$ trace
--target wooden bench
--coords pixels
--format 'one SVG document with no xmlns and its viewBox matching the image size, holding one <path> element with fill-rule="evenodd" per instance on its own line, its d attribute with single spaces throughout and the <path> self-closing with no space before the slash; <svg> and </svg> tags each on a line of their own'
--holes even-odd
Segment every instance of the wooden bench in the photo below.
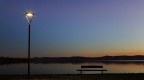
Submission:
<svg viewBox="0 0 144 80">
<path fill-rule="evenodd" d="M 77 71 L 80 71 L 81 76 L 82 74 L 82 72 L 85 71 L 101 71 L 101 73 L 102 75 L 104 71 L 108 71 L 105 69 L 103 69 L 103 66 L 91 65 L 83 65 L 85 66 L 81 66 L 81 69 L 77 69 Z"/>
</svg>

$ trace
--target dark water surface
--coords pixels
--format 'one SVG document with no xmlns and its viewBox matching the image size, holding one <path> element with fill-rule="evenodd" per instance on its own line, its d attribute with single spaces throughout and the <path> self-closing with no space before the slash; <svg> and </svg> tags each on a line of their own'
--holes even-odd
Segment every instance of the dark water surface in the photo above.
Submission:
<svg viewBox="0 0 144 80">
<path fill-rule="evenodd" d="M 63 64 L 65 63 L 53 63 L 45 64 L 41 63 L 37 64 L 31 63 L 31 74 L 79 74 L 79 72 L 75 71 L 80 68 L 81 65 L 103 65 L 105 69 L 109 70 L 108 71 L 104 73 L 144 73 L 144 63 L 138 63 L 140 64 L 134 63 L 115 63 L 117 62 L 113 63 L 98 63 L 94 62 L 92 63 L 83 63 L 77 64 L 67 63 Z M 12 64 L 0 65 L 0 74 L 27 74 L 27 64 L 22 63 L 20 64 Z M 88 73 L 96 73 L 96 72 L 85 72 Z M 97 72 L 97 74 L 98 73 L 100 72 Z"/>
</svg>

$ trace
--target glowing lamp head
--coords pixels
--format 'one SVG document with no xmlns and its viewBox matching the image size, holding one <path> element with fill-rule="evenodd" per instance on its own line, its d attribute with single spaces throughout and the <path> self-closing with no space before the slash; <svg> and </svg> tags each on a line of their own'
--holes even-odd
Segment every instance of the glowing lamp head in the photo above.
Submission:
<svg viewBox="0 0 144 80">
<path fill-rule="evenodd" d="M 34 15 L 34 13 L 32 12 L 26 12 L 25 14 L 27 19 L 29 23 L 30 24 Z"/>
<path fill-rule="evenodd" d="M 31 17 L 35 14 L 28 12 L 30 13 L 26 13 L 26 16 Z"/>
</svg>

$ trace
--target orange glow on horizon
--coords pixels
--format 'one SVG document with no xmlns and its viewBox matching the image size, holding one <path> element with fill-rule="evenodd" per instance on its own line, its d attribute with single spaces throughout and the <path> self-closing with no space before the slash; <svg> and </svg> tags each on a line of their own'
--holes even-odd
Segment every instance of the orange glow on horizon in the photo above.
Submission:
<svg viewBox="0 0 144 80">
<path fill-rule="evenodd" d="M 144 50 L 133 50 L 131 51 L 122 51 L 124 52 L 120 51 L 116 52 L 117 51 L 111 52 L 102 52 L 88 53 L 84 53 L 84 57 L 94 57 L 107 56 L 123 56 L 121 55 L 129 56 L 140 55 L 144 55 Z"/>
</svg>

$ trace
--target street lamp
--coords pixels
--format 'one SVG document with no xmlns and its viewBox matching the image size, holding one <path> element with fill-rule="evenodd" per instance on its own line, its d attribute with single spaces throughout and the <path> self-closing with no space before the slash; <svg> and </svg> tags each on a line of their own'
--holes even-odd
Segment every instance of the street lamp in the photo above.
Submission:
<svg viewBox="0 0 144 80">
<path fill-rule="evenodd" d="M 26 12 L 25 15 L 27 19 L 28 23 L 28 79 L 30 76 L 30 28 L 32 19 L 34 15 L 34 12 Z"/>
</svg>

